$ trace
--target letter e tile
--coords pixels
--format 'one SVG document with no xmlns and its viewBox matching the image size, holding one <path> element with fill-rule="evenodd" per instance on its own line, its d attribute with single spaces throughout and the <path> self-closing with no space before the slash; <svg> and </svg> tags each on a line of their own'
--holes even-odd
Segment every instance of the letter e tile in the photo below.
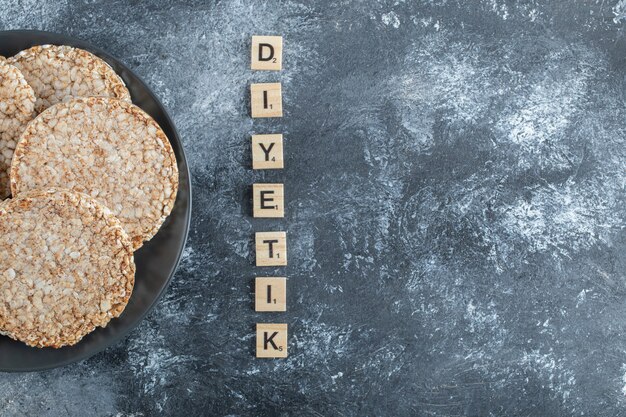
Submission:
<svg viewBox="0 0 626 417">
<path fill-rule="evenodd" d="M 253 185 L 253 217 L 258 218 L 283 218 L 285 213 L 284 208 L 284 188 L 283 184 L 274 184 L 258 183 Z"/>
</svg>

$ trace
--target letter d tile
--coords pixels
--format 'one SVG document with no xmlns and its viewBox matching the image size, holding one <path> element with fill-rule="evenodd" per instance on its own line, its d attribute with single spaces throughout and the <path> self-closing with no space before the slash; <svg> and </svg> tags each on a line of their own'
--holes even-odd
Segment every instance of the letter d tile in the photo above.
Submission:
<svg viewBox="0 0 626 417">
<path fill-rule="evenodd" d="M 276 70 L 278 71 L 282 69 L 282 60 L 283 40 L 281 36 L 252 36 L 251 51 L 251 70 Z"/>
</svg>

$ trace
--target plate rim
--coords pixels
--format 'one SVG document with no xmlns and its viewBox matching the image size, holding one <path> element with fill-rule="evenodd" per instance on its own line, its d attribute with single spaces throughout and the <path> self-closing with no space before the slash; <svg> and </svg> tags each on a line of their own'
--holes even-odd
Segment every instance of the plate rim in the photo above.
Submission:
<svg viewBox="0 0 626 417">
<path fill-rule="evenodd" d="M 9 33 L 16 35 L 57 37 L 65 40 L 66 44 L 84 49 L 107 61 L 110 60 L 134 76 L 144 90 L 163 112 L 164 119 L 171 127 L 174 138 L 180 146 L 180 157 L 184 166 L 187 177 L 187 186 L 188 202 L 185 214 L 187 218 L 185 224 L 182 247 L 177 256 L 170 275 L 153 300 L 145 310 L 138 316 L 133 324 L 123 331 L 111 337 L 92 351 L 80 353 L 74 357 L 42 366 L 27 366 L 16 368 L 7 368 L 0 366 L 0 372 L 13 373 L 42 371 L 61 367 L 88 359 L 120 342 L 141 324 L 145 318 L 155 307 L 169 287 L 174 276 L 178 270 L 187 244 L 191 224 L 192 212 L 192 178 L 183 143 L 176 127 L 165 106 L 143 79 L 123 62 L 101 48 L 93 45 L 91 42 L 80 39 L 70 35 L 55 32 L 39 30 L 14 29 L 12 30 L 0 30 L 0 35 Z M 171 141 L 168 135 L 168 140 Z"/>
</svg>

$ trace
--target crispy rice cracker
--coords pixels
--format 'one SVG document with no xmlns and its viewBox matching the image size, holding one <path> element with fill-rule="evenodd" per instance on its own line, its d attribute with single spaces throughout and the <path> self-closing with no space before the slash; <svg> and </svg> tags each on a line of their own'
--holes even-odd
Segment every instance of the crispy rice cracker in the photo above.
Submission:
<svg viewBox="0 0 626 417">
<path fill-rule="evenodd" d="M 14 196 L 26 191 L 50 186 L 67 188 L 87 194 L 103 203 L 118 217 L 136 249 L 153 237 L 173 208 L 178 186 L 178 172 L 175 156 L 166 135 L 152 118 L 135 105 L 116 99 L 92 97 L 76 99 L 56 105 L 43 112 L 26 127 L 15 150 L 11 168 L 11 188 Z"/>
<path fill-rule="evenodd" d="M 120 222 L 107 208 L 87 195 L 63 189 L 46 189 L 24 193 L 0 205 L 0 257 L 0 333 L 35 347 L 58 347 L 75 344 L 97 327 L 104 327 L 111 319 L 119 316 L 127 304 L 133 290 L 135 269 L 132 245 Z"/>
</svg>

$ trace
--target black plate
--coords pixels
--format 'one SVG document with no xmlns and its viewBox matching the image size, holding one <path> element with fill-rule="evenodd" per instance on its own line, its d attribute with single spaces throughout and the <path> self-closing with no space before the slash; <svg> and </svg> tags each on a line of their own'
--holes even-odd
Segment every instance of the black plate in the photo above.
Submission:
<svg viewBox="0 0 626 417">
<path fill-rule="evenodd" d="M 106 328 L 99 328 L 87 336 L 75 346 L 59 348 L 32 348 L 4 336 L 0 336 L 0 371 L 32 371 L 57 367 L 87 358 L 119 341 L 138 324 L 155 304 L 166 288 L 174 273 L 181 257 L 187 237 L 191 215 L 191 189 L 189 172 L 182 144 L 173 123 L 161 103 L 144 83 L 129 69 L 107 53 L 80 40 L 64 35 L 38 31 L 0 31 L 0 55 L 8 57 L 34 45 L 46 44 L 69 45 L 88 50 L 106 61 L 123 79 L 130 91 L 133 102 L 149 114 L 157 121 L 168 137 L 176 156 L 179 172 L 179 189 L 173 211 L 156 236 L 135 253 L 136 271 L 136 280 L 132 296 L 123 314 L 118 318 L 111 321 Z"/>
</svg>

